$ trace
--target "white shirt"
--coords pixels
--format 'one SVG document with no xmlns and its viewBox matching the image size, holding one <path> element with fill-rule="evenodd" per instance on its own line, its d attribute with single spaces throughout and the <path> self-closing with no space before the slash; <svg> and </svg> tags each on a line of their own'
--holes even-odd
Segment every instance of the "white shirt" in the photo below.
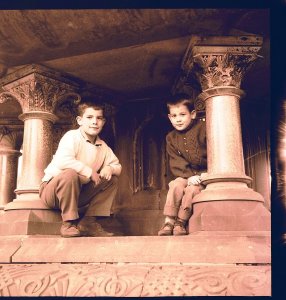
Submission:
<svg viewBox="0 0 286 300">
<path fill-rule="evenodd" d="M 115 155 L 110 147 L 102 140 L 98 136 L 94 144 L 91 143 L 80 129 L 80 128 L 66 132 L 59 142 L 58 148 L 51 162 L 44 171 L 46 173 L 41 181 L 48 181 L 59 174 L 65 169 L 74 169 L 80 176 L 81 183 L 86 183 L 90 181 L 90 177 L 92 173 L 93 167 L 97 172 L 106 166 L 110 166 L 112 170 L 112 174 L 119 176 L 122 168 L 117 157 Z"/>
</svg>

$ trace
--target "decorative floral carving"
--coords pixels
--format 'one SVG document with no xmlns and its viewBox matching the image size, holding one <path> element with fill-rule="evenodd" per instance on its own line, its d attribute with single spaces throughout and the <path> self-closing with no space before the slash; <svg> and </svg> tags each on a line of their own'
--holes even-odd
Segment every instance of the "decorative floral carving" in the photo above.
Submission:
<svg viewBox="0 0 286 300">
<path fill-rule="evenodd" d="M 193 267 L 189 266 L 187 267 L 164 267 L 160 269 L 154 268 L 150 274 L 150 278 L 147 278 L 144 283 L 144 288 L 142 296 L 162 296 L 166 295 L 177 296 L 184 296 L 188 295 L 193 296 L 205 296 L 210 295 L 214 296 L 249 295 L 270 295 L 270 279 L 269 268 L 241 267 Z"/>
<path fill-rule="evenodd" d="M 205 53 L 194 55 L 194 61 L 198 66 L 197 70 L 197 75 L 201 84 L 202 90 L 220 86 L 233 86 L 239 88 L 241 83 L 242 78 L 245 73 L 250 66 L 253 61 L 257 58 L 257 54 L 235 54 L 227 52 L 228 53 L 220 54 Z"/>
<path fill-rule="evenodd" d="M 17 132 L 17 131 L 9 129 L 7 126 L 0 126 L 0 142 L 1 148 L 8 148 L 15 149 L 17 143 L 17 139 L 19 135 Z"/>
<path fill-rule="evenodd" d="M 201 296 L 205 295 L 216 296 L 231 296 L 235 295 L 246 296 L 271 296 L 270 266 L 199 266 L 181 265 L 135 264 L 101 264 L 62 264 L 15 265 L 11 264 L 0 266 L 0 296 L 119 296 L 123 297 L 130 296 L 134 297 L 145 296 Z"/>
<path fill-rule="evenodd" d="M 2 103 L 7 100 L 11 97 L 16 98 L 22 107 L 23 113 L 33 111 L 41 111 L 54 112 L 57 105 L 62 101 L 69 97 L 75 101 L 79 101 L 80 96 L 74 92 L 74 88 L 70 85 L 55 79 L 49 78 L 37 73 L 33 74 L 28 76 L 24 79 L 26 80 L 19 81 L 15 83 L 6 85 L 2 88 L 6 91 L 0 94 L 0 100 Z"/>
<path fill-rule="evenodd" d="M 13 99 L 14 98 L 12 94 L 7 92 L 1 92 L 0 95 L 0 103 L 4 103 L 8 101 Z"/>
</svg>

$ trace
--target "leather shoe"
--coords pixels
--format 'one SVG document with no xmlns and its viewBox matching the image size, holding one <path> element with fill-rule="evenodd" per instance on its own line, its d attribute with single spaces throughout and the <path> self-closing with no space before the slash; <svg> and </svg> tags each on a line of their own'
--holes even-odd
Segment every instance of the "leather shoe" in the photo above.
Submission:
<svg viewBox="0 0 286 300">
<path fill-rule="evenodd" d="M 85 217 L 79 222 L 78 227 L 82 235 L 86 236 L 101 237 L 106 237 L 113 236 L 114 234 L 114 233 L 106 231 L 103 228 L 98 222 L 96 222 L 94 217 Z"/>
<path fill-rule="evenodd" d="M 61 226 L 60 231 L 61 236 L 66 238 L 71 237 L 77 237 L 81 236 L 81 233 L 77 227 L 75 222 L 73 221 L 64 221 Z"/>
<path fill-rule="evenodd" d="M 168 236 L 173 235 L 173 233 L 174 225 L 168 222 L 166 223 L 165 223 L 159 231 L 158 234 L 160 236 Z"/>
<path fill-rule="evenodd" d="M 187 232 L 185 223 L 178 221 L 176 221 L 174 225 L 173 234 L 173 235 L 178 236 L 182 235 L 186 235 L 188 234 Z"/>
</svg>

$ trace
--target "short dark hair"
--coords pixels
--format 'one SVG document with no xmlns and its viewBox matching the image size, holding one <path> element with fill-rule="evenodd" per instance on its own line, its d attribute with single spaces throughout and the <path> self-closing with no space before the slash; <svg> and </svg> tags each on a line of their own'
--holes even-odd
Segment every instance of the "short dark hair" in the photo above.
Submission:
<svg viewBox="0 0 286 300">
<path fill-rule="evenodd" d="M 179 104 L 185 105 L 191 113 L 194 109 L 195 111 L 194 100 L 190 98 L 191 97 L 186 94 L 177 94 L 167 100 L 167 108 L 169 113 L 170 111 L 170 106 L 173 106 Z"/>
<path fill-rule="evenodd" d="M 77 107 L 77 115 L 79 116 L 83 116 L 84 113 L 87 108 L 92 108 L 96 110 L 102 110 L 104 118 L 105 116 L 105 107 L 104 103 L 96 101 L 86 101 L 79 103 L 79 105 Z"/>
</svg>

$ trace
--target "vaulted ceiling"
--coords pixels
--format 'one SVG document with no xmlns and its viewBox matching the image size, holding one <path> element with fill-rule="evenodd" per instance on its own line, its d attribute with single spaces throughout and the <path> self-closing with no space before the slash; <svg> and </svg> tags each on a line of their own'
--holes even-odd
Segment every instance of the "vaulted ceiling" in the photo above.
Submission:
<svg viewBox="0 0 286 300">
<path fill-rule="evenodd" d="M 180 71 L 180 65 L 190 39 L 192 35 L 236 35 L 255 34 L 263 37 L 264 43 L 260 53 L 264 57 L 257 61 L 243 82 L 243 86 L 250 98 L 255 99 L 269 98 L 269 15 L 268 10 L 260 9 L 110 9 L 62 10 L 0 10 L 0 73 L 2 77 L 28 64 L 39 64 L 69 74 L 94 85 L 111 91 L 125 101 L 159 97 L 165 93 L 169 93 Z"/>
</svg>

